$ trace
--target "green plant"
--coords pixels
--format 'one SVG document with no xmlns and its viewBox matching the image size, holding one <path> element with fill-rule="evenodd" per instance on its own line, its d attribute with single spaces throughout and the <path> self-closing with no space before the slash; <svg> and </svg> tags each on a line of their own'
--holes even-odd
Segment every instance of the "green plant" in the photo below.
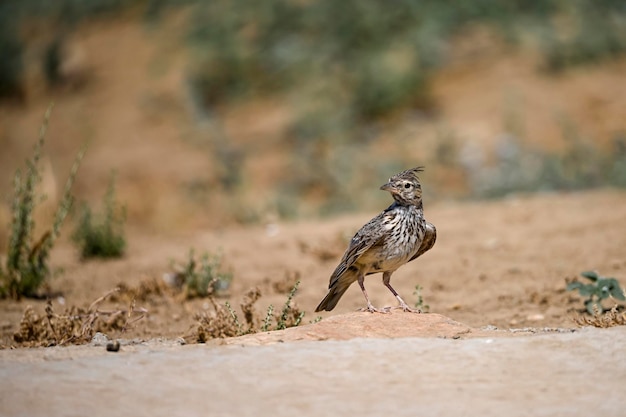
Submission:
<svg viewBox="0 0 626 417">
<path fill-rule="evenodd" d="M 241 304 L 241 308 L 245 321 L 245 325 L 240 321 L 236 312 L 228 301 L 221 305 L 216 303 L 212 295 L 208 296 L 213 308 L 213 312 L 203 312 L 196 315 L 197 327 L 194 336 L 196 341 L 203 343 L 212 338 L 232 337 L 261 332 L 284 329 L 299 326 L 305 314 L 291 303 L 301 281 L 297 281 L 292 288 L 282 309 L 280 314 L 274 314 L 274 306 L 270 304 L 262 321 L 257 317 L 254 305 L 262 295 L 258 288 L 253 288 L 249 290 Z M 322 319 L 318 317 L 315 322 Z"/>
<path fill-rule="evenodd" d="M 125 219 L 125 212 L 124 207 L 119 207 L 115 200 L 115 184 L 114 177 L 112 177 L 107 191 L 103 199 L 104 215 L 100 221 L 94 220 L 91 208 L 87 204 L 83 204 L 81 214 L 75 230 L 72 236 L 73 241 L 80 247 L 81 255 L 83 259 L 96 257 L 107 258 L 121 257 L 124 253 L 126 246 L 123 227 Z"/>
<path fill-rule="evenodd" d="M 581 272 L 581 276 L 588 279 L 592 283 L 586 284 L 575 280 L 567 284 L 567 291 L 578 290 L 580 295 L 584 297 L 588 297 L 584 302 L 585 307 L 588 312 L 593 315 L 600 314 L 605 310 L 602 305 L 602 301 L 610 297 L 622 301 L 626 300 L 624 292 L 615 278 L 603 277 L 594 271 Z"/>
<path fill-rule="evenodd" d="M 429 310 L 429 305 L 425 304 L 423 298 L 422 293 L 423 287 L 418 284 L 417 284 L 413 293 L 417 298 L 417 299 L 414 305 L 416 308 L 423 312 L 428 312 Z"/>
<path fill-rule="evenodd" d="M 304 312 L 299 312 L 297 308 L 295 308 L 290 304 L 298 288 L 300 281 L 298 280 L 294 285 L 290 292 L 284 305 L 280 315 L 277 321 L 276 330 L 280 330 L 284 329 L 288 327 L 295 327 L 299 325 L 301 321 L 305 314 Z M 269 308 L 268 311 L 269 314 Z"/>
<path fill-rule="evenodd" d="M 39 239 L 35 240 L 33 235 L 35 223 L 33 215 L 36 204 L 44 197 L 37 195 L 36 186 L 41 180 L 40 162 L 44 140 L 53 106 L 51 104 L 45 114 L 38 141 L 36 142 L 32 157 L 26 161 L 26 171 L 23 177 L 21 170 L 17 170 L 13 180 L 14 193 L 11 209 L 12 216 L 6 264 L 4 268 L 0 267 L 0 297 L 10 296 L 17 299 L 23 296 L 36 296 L 40 288 L 50 273 L 48 258 L 56 240 L 60 234 L 61 227 L 71 207 L 73 200 L 71 189 L 77 174 L 80 163 L 84 155 L 84 148 L 79 152 L 70 171 L 64 190 L 53 217 L 51 226 L 42 235 Z"/>
<path fill-rule="evenodd" d="M 274 317 L 274 305 L 269 305 L 262 325 L 259 331 L 281 330 L 290 327 L 295 327 L 300 324 L 306 312 L 301 312 L 290 304 L 295 294 L 300 283 L 300 280 L 297 280 L 289 292 L 287 299 L 280 314 Z M 277 323 L 273 330 L 271 327 L 272 318 L 275 318 Z"/>
<path fill-rule="evenodd" d="M 188 297 L 202 297 L 211 296 L 218 292 L 228 290 L 233 277 L 231 272 L 222 271 L 222 258 L 220 254 L 211 255 L 206 252 L 201 256 L 199 266 L 195 258 L 193 249 L 191 248 L 188 261 L 181 272 L 177 272 L 176 276 Z"/>
<path fill-rule="evenodd" d="M 272 304 L 271 303 L 268 307 L 265 318 L 264 317 L 263 324 L 260 330 L 262 332 L 270 331 L 271 329 L 270 325 L 271 326 L 273 315 L 274 308 Z"/>
</svg>

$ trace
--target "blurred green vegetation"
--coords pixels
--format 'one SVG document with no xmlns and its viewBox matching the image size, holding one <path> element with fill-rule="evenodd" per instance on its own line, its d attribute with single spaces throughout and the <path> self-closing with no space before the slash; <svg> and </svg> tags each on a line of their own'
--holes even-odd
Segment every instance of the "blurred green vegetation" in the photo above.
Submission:
<svg viewBox="0 0 626 417">
<path fill-rule="evenodd" d="M 44 199 L 37 189 L 37 185 L 42 179 L 41 163 L 43 147 L 53 105 L 50 105 L 44 116 L 44 120 L 40 129 L 39 137 L 34 147 L 32 155 L 26 162 L 26 167 L 24 171 L 18 169 L 15 173 L 13 184 L 13 200 L 11 206 L 11 215 L 9 244 L 7 249 L 5 266 L 0 265 L 0 298 L 9 297 L 15 298 L 40 296 L 42 288 L 52 273 L 50 265 L 50 253 L 59 238 L 64 221 L 71 209 L 73 201 L 71 191 L 76 178 L 79 167 L 85 152 L 84 148 L 79 152 L 73 164 L 51 222 L 45 226 L 47 230 L 37 239 L 35 235 L 35 222 L 33 213 L 37 204 Z"/>
<path fill-rule="evenodd" d="M 437 110 L 428 88 L 433 73 L 445 65 L 452 42 L 477 26 L 485 27 L 512 48 L 530 39 L 542 56 L 541 70 L 556 74 L 574 66 L 591 64 L 623 55 L 626 50 L 626 4 L 617 0 L 465 0 L 397 0 L 390 2 L 371 0 L 209 0 L 60 0 L 53 2 L 39 0 L 5 1 L 0 6 L 0 97 L 20 97 L 24 41 L 20 34 L 20 24 L 31 19 L 48 19 L 61 29 L 50 37 L 50 49 L 43 64 L 50 83 L 54 82 L 59 44 L 54 43 L 80 22 L 130 11 L 154 25 L 170 9 L 189 8 L 183 34 L 189 48 L 187 87 L 199 113 L 215 123 L 222 104 L 262 96 L 279 95 L 290 102 L 293 115 L 289 131 L 280 141 L 292 154 L 288 175 L 279 181 L 272 206 L 282 218 L 302 214 L 301 197 L 313 196 L 324 203 L 316 211 L 321 215 L 363 207 L 362 188 L 414 163 L 415 155 L 398 134 L 393 154 L 380 155 L 372 140 L 399 119 L 427 117 Z M 465 144 L 448 134 L 443 134 L 435 152 L 420 162 L 460 171 L 460 176 L 467 180 L 471 197 L 495 197 L 518 191 L 576 189 L 607 185 L 626 186 L 626 144 L 619 134 L 612 138 L 612 149 L 598 150 L 571 125 L 563 121 L 563 136 L 567 144 L 564 154 L 544 154 L 526 146 L 521 133 L 510 130 L 493 163 L 479 165 L 464 160 Z M 228 137 L 211 145 L 219 163 L 220 187 L 236 197 L 246 183 L 243 161 L 255 152 L 231 146 Z M 240 221 L 259 221 L 260 213 L 239 210 L 235 215 Z"/>
<path fill-rule="evenodd" d="M 533 148 L 520 139 L 512 135 L 503 136 L 496 152 L 496 159 L 493 163 L 479 167 L 465 166 L 464 171 L 468 178 L 470 195 L 477 198 L 496 198 L 503 197 L 512 193 L 546 191 L 571 191 L 612 186 L 622 188 L 626 187 L 626 135 L 622 133 L 614 136 L 607 149 L 599 149 L 590 138 L 581 137 L 578 129 L 572 125 L 563 129 L 563 138 L 566 144 L 562 152 L 549 153 Z M 454 148 L 451 152 L 458 153 L 459 148 Z"/>
<path fill-rule="evenodd" d="M 348 134 L 361 123 L 387 116 L 407 107 L 429 110 L 433 107 L 427 88 L 431 72 L 444 63 L 450 39 L 472 25 L 481 24 L 489 26 L 511 43 L 519 41 L 522 34 L 534 35 L 544 55 L 546 69 L 555 70 L 611 57 L 623 53 L 626 42 L 626 7 L 619 1 L 566 1 L 562 0 L 518 1 L 475 0 L 460 2 L 432 0 L 398 0 L 391 3 L 372 0 L 320 0 L 304 2 L 285 0 L 258 1 L 252 0 L 217 0 L 199 4 L 190 24 L 189 40 L 194 50 L 193 86 L 200 90 L 206 106 L 246 94 L 293 90 L 312 96 L 311 105 L 303 110 L 303 120 L 297 132 L 310 135 L 339 129 Z M 339 113 L 323 108 L 329 104 Z"/>
<path fill-rule="evenodd" d="M 21 82 L 21 77 L 23 69 L 22 54 L 23 56 L 23 47 L 18 36 L 17 20 L 12 18 L 17 12 L 15 6 L 5 2 L 0 4 L 0 55 L 3 59 L 0 59 L 0 99 L 8 98 L 19 99 L 23 96 L 23 90 Z"/>
<path fill-rule="evenodd" d="M 86 19 L 111 15 L 130 10 L 140 10 L 148 21 L 156 19 L 169 9 L 191 6 L 193 10 L 188 25 L 188 39 L 194 50 L 193 85 L 201 91 L 206 106 L 245 94 L 299 88 L 304 84 L 327 85 L 326 91 L 332 91 L 333 103 L 347 107 L 340 117 L 348 119 L 343 126 L 384 116 L 405 107 L 429 108 L 428 83 L 429 73 L 444 62 L 448 41 L 471 25 L 481 24 L 490 26 L 511 43 L 518 42 L 522 33 L 534 35 L 544 55 L 546 69 L 555 70 L 612 57 L 624 52 L 626 44 L 626 6 L 619 0 L 537 0 L 530 2 L 522 0 L 469 0 L 461 2 L 446 0 L 396 0 L 392 3 L 375 0 L 323 0 L 305 1 L 283 0 L 208 0 L 61 0 L 53 2 L 39 0 L 5 1 L 0 7 L 0 51 L 5 58 L 0 69 L 0 86 L 13 82 L 20 72 L 21 48 L 18 34 L 20 22 L 35 18 L 46 18 L 67 29 Z"/>
<path fill-rule="evenodd" d="M 328 214 L 363 207 L 362 190 L 376 180 L 413 163 L 406 144 L 396 143 L 395 155 L 376 155 L 369 138 L 376 137 L 379 130 L 402 118 L 423 117 L 437 111 L 429 91 L 429 80 L 435 71 L 446 64 L 447 52 L 453 38 L 478 25 L 486 26 L 512 47 L 529 37 L 543 54 L 542 70 L 557 73 L 573 66 L 595 63 L 622 54 L 626 45 L 626 8 L 623 2 L 576 0 L 507 1 L 475 0 L 460 2 L 433 0 L 399 0 L 392 3 L 366 0 L 267 1 L 241 0 L 233 1 L 217 0 L 209 3 L 198 3 L 190 24 L 188 39 L 192 49 L 190 83 L 203 107 L 210 110 L 225 102 L 278 93 L 288 96 L 295 114 L 286 145 L 290 147 L 293 156 L 289 174 L 280 184 L 276 205 L 280 215 L 302 212 L 297 202 L 307 195 L 315 195 L 325 202 L 318 210 L 318 214 Z M 623 185 L 626 178 L 622 173 L 626 160 L 616 136 L 613 150 L 599 152 L 572 127 L 563 129 L 566 149 L 563 155 L 542 154 L 515 142 L 515 155 L 499 155 L 493 165 L 463 166 L 460 156 L 464 144 L 455 142 L 430 159 L 450 165 L 467 178 L 470 196 L 495 197 L 518 191 L 575 189 L 606 185 Z M 436 160 L 446 154 L 454 154 L 449 162 Z M 514 142 L 523 138 L 511 131 Z"/>
<path fill-rule="evenodd" d="M 109 186 L 103 200 L 103 213 L 94 214 L 91 208 L 87 203 L 83 203 L 75 229 L 72 238 L 75 244 L 79 247 L 82 259 L 97 258 L 118 258 L 124 255 L 126 248 L 126 240 L 124 231 L 125 213 L 125 207 L 120 205 L 116 200 L 115 191 L 115 175 L 112 174 Z"/>
</svg>

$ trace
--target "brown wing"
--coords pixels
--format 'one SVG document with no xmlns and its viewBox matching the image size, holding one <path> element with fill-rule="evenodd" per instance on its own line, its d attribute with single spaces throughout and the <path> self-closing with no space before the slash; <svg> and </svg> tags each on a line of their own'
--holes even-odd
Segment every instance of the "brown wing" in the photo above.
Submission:
<svg viewBox="0 0 626 417">
<path fill-rule="evenodd" d="M 437 234 L 436 229 L 434 225 L 426 221 L 425 233 L 424 238 L 418 250 L 414 256 L 409 260 L 409 262 L 417 258 L 430 249 L 434 246 L 436 239 Z"/>
<path fill-rule="evenodd" d="M 359 230 L 351 240 L 348 248 L 344 254 L 339 264 L 333 273 L 330 278 L 329 288 L 358 260 L 360 256 L 373 247 L 383 243 L 384 231 L 380 226 L 382 216 L 384 216 L 384 212 L 378 216 L 371 220 Z"/>
</svg>

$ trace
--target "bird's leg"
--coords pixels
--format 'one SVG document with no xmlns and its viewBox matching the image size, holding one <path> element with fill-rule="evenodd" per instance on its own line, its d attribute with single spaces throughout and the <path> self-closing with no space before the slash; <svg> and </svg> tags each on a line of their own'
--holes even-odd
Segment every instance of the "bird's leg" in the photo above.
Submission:
<svg viewBox="0 0 626 417">
<path fill-rule="evenodd" d="M 378 312 L 381 313 L 385 313 L 389 312 L 385 309 L 378 309 L 373 306 L 370 301 L 365 288 L 364 285 L 364 274 L 360 273 L 358 279 L 358 283 L 362 291 L 367 303 L 367 307 L 360 309 L 360 311 L 368 311 L 372 313 Z"/>
<path fill-rule="evenodd" d="M 385 286 L 389 289 L 399 302 L 399 306 L 395 308 L 401 309 L 406 312 L 421 313 L 421 310 L 409 307 L 399 295 L 390 284 L 390 280 L 392 272 L 383 272 L 383 282 Z"/>
</svg>

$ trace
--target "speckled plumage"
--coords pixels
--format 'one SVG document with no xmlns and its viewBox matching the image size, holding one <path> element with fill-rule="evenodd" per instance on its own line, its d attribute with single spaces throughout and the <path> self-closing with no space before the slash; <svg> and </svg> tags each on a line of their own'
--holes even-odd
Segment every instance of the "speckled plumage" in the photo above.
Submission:
<svg viewBox="0 0 626 417">
<path fill-rule="evenodd" d="M 372 306 L 363 283 L 365 275 L 383 272 L 383 282 L 399 301 L 399 307 L 406 311 L 418 311 L 410 308 L 390 285 L 390 279 L 393 272 L 403 265 L 420 256 L 434 245 L 436 238 L 436 227 L 424 219 L 421 186 L 417 173 L 424 169 L 419 167 L 404 171 L 391 177 L 381 189 L 390 192 L 395 201 L 390 206 L 363 226 L 353 237 L 347 250 L 330 278 L 329 291 L 315 311 L 332 310 L 348 287 L 355 281 L 359 283 L 367 302 L 366 310 L 373 312 L 382 311 Z"/>
</svg>

